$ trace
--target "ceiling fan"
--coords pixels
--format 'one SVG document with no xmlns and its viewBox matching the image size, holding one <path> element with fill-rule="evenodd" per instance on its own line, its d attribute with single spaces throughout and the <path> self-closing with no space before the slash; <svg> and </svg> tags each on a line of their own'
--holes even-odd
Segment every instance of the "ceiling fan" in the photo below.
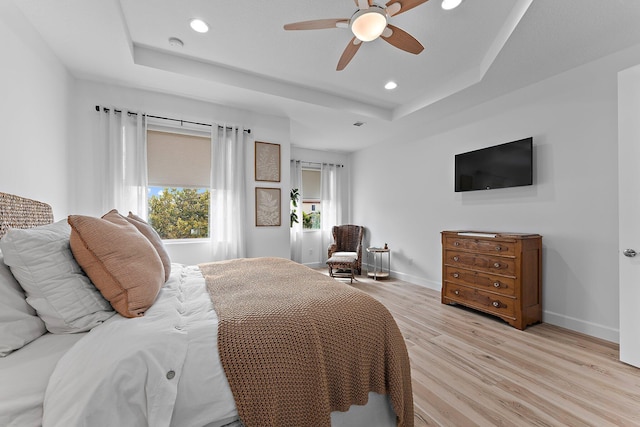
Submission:
<svg viewBox="0 0 640 427">
<path fill-rule="evenodd" d="M 354 36 L 345 49 L 337 65 L 337 71 L 343 70 L 351 60 L 364 42 L 372 41 L 380 37 L 387 42 L 400 49 L 416 55 L 423 51 L 423 45 L 412 36 L 403 30 L 388 23 L 389 18 L 409 10 L 429 0 L 390 0 L 384 7 L 376 4 L 371 0 L 354 0 L 358 9 L 350 19 L 345 18 L 339 19 L 321 19 L 292 23 L 284 25 L 284 30 L 309 30 L 339 28 L 350 28 Z"/>
</svg>

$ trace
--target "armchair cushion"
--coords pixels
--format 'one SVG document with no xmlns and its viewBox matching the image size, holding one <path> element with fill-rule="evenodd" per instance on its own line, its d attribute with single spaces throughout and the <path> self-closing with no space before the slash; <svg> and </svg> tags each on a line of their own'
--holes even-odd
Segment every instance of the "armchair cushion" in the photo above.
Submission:
<svg viewBox="0 0 640 427">
<path fill-rule="evenodd" d="M 341 251 L 336 251 L 338 252 L 333 252 L 332 257 L 349 257 L 357 259 L 358 257 L 358 253 L 354 251 L 355 252 Z"/>
</svg>

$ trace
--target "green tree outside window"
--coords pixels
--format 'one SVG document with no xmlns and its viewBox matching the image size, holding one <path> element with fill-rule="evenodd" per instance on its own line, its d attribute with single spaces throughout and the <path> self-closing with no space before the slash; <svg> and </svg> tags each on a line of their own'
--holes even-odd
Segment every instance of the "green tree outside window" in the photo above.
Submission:
<svg viewBox="0 0 640 427">
<path fill-rule="evenodd" d="M 209 238 L 209 208 L 210 194 L 209 190 L 186 188 L 166 188 L 158 194 L 149 197 L 149 222 L 158 233 L 162 239 Z"/>
</svg>

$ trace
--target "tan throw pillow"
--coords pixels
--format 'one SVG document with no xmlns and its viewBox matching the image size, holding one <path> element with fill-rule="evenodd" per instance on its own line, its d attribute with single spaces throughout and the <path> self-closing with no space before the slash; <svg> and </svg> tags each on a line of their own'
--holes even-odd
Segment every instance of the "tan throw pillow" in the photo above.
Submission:
<svg viewBox="0 0 640 427">
<path fill-rule="evenodd" d="M 163 264 L 165 272 L 165 282 L 169 279 L 171 268 L 171 260 L 164 246 L 161 238 L 153 227 L 141 218 L 129 211 L 129 215 L 125 218 L 139 230 L 150 242 L 156 250 Z"/>
<path fill-rule="evenodd" d="M 164 281 L 164 269 L 158 253 L 149 240 L 122 216 L 115 209 L 99 218 L 77 215 L 68 216 L 68 222 L 71 226 L 70 246 L 76 260 L 95 285 L 118 313 L 126 317 L 140 317 L 153 304 Z"/>
</svg>

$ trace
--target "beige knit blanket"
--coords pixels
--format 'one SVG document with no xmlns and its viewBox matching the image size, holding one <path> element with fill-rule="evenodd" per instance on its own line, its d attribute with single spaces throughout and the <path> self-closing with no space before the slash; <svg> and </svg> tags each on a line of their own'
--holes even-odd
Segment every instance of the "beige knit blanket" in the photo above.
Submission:
<svg viewBox="0 0 640 427">
<path fill-rule="evenodd" d="M 330 427 L 330 411 L 347 411 L 352 404 L 364 405 L 370 391 L 389 395 L 400 426 L 414 426 L 412 391 L 409 360 L 404 340 L 391 314 L 381 303 L 364 293 L 299 264 L 281 258 L 258 258 L 226 261 L 199 265 L 206 280 L 207 288 L 219 318 L 218 343 L 220 358 L 233 394 L 240 418 L 247 427 L 290 426 Z"/>
</svg>

